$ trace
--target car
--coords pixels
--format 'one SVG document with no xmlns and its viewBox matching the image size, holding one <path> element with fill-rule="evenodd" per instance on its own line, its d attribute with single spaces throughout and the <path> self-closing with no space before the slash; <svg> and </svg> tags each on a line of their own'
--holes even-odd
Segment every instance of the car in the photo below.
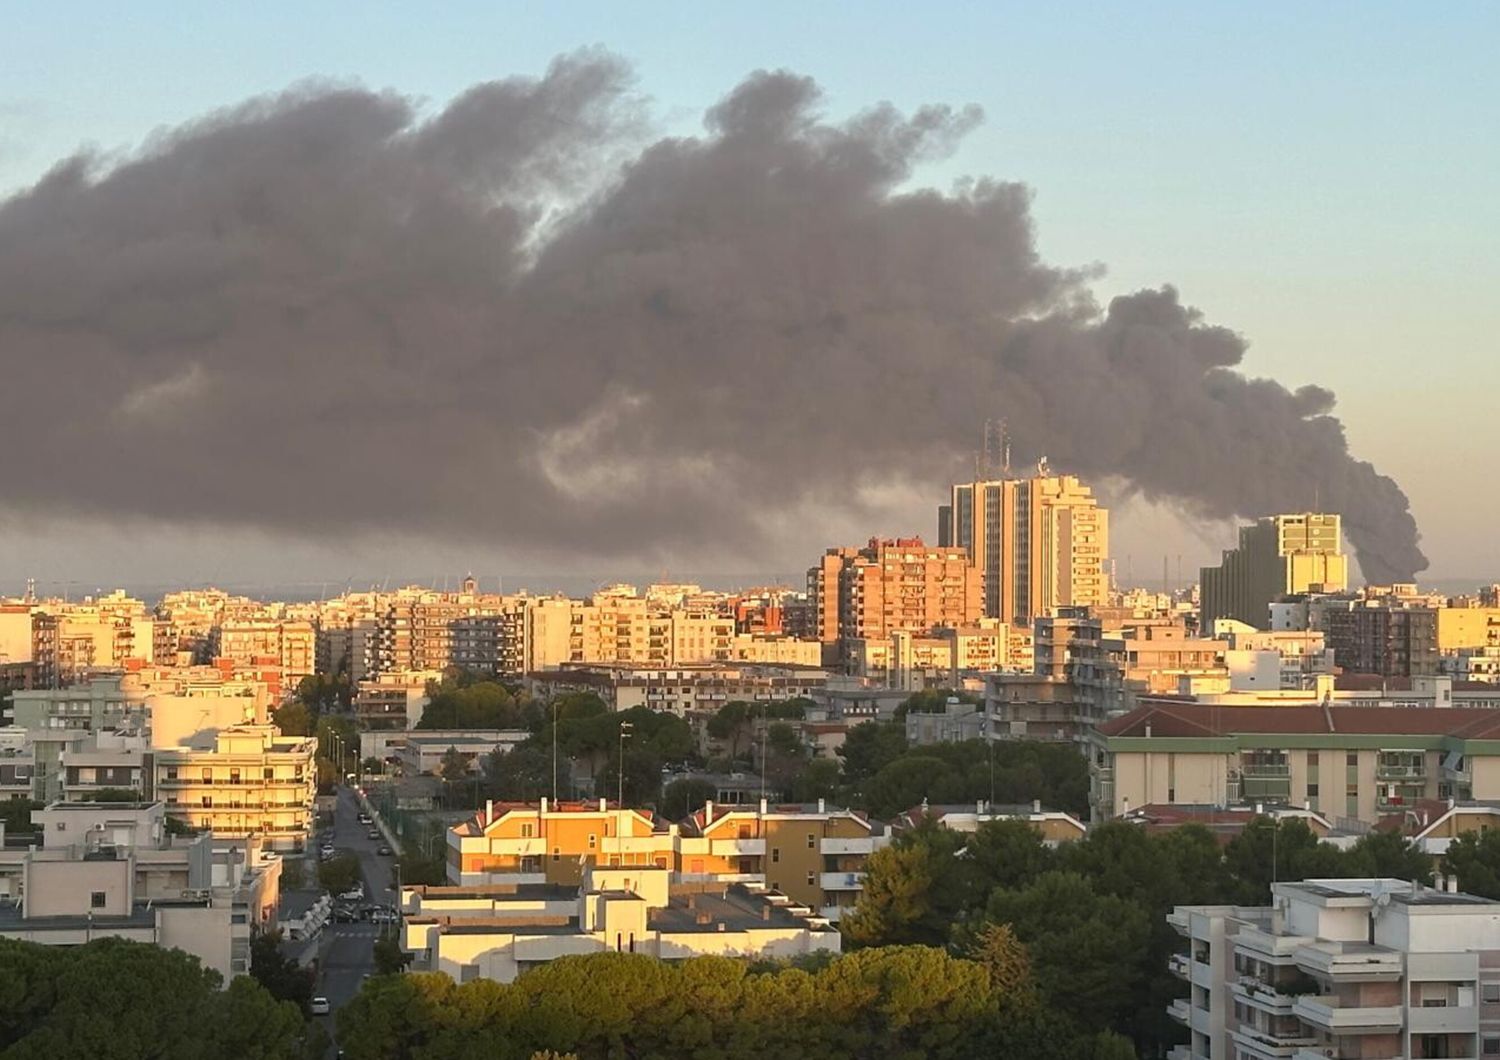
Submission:
<svg viewBox="0 0 1500 1060">
<path fill-rule="evenodd" d="M 385 909 L 376 909 L 371 912 L 369 919 L 371 923 L 382 924 L 387 924 L 399 922 L 399 916 L 391 910 Z"/>
<path fill-rule="evenodd" d="M 380 832 L 376 829 L 371 828 L 367 834 L 367 838 L 371 840 L 377 840 L 381 838 Z"/>
<path fill-rule="evenodd" d="M 387 845 L 383 844 L 378 847 L 377 853 L 382 856 L 391 856 L 393 852 L 391 848 Z"/>
<path fill-rule="evenodd" d="M 358 902 L 364 898 L 364 888 L 360 885 L 356 884 L 353 888 L 338 895 L 337 897 L 339 901 L 350 902 Z"/>
<path fill-rule="evenodd" d="M 358 909 L 350 906 L 335 906 L 332 917 L 335 923 L 359 923 L 363 918 Z"/>
<path fill-rule="evenodd" d="M 374 822 L 370 814 L 361 812 L 358 816 L 358 821 L 362 824 L 370 824 Z"/>
<path fill-rule="evenodd" d="M 316 996 L 311 999 L 309 1007 L 310 1013 L 315 1016 L 322 1015 L 328 1015 L 331 1011 L 331 1006 L 329 1001 L 326 997 L 320 996 Z"/>
</svg>

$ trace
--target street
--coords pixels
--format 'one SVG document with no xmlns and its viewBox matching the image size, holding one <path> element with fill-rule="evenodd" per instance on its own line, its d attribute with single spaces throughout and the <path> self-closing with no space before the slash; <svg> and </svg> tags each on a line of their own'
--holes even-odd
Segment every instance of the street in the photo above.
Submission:
<svg viewBox="0 0 1500 1060">
<path fill-rule="evenodd" d="M 331 922 L 324 928 L 325 938 L 316 993 L 328 998 L 335 1013 L 358 993 L 366 975 L 373 973 L 373 944 L 383 930 L 398 931 L 395 925 Z M 367 834 L 372 826 L 359 823 L 360 806 L 352 789 L 340 785 L 335 816 L 333 844 L 341 852 L 350 851 L 358 856 L 365 889 L 365 902 L 395 905 L 397 896 L 389 887 L 393 879 L 394 857 L 378 855 L 377 849 L 385 839 L 370 840 Z"/>
</svg>

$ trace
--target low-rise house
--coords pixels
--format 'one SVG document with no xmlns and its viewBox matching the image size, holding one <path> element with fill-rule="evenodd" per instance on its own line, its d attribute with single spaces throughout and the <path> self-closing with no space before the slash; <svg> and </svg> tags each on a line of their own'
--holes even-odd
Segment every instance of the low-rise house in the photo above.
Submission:
<svg viewBox="0 0 1500 1060">
<path fill-rule="evenodd" d="M 527 970 L 563 956 L 613 951 L 639 953 L 667 961 L 712 954 L 752 958 L 788 958 L 815 952 L 840 952 L 840 937 L 833 924 L 785 896 L 756 885 L 731 884 L 674 892 L 667 868 L 587 868 L 578 886 L 520 885 L 513 888 L 406 888 L 402 894 L 402 945 L 415 956 L 411 969 L 444 972 L 460 983 L 482 978 L 508 983 Z"/>
</svg>

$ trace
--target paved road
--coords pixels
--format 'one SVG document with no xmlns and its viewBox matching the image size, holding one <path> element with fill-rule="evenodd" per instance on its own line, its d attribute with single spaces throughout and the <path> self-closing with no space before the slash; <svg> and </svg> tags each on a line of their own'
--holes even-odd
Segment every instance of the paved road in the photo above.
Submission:
<svg viewBox="0 0 1500 1060">
<path fill-rule="evenodd" d="M 381 930 L 381 926 L 364 923 L 351 924 L 332 922 L 324 928 L 325 938 L 317 992 L 328 998 L 335 1012 L 358 993 L 367 974 L 373 973 L 373 945 Z M 395 905 L 395 892 L 390 888 L 393 878 L 393 858 L 375 852 L 383 840 L 370 840 L 367 835 L 371 827 L 358 822 L 359 805 L 351 789 L 340 786 L 335 818 L 333 843 L 341 851 L 352 851 L 359 857 L 367 902 Z"/>
</svg>

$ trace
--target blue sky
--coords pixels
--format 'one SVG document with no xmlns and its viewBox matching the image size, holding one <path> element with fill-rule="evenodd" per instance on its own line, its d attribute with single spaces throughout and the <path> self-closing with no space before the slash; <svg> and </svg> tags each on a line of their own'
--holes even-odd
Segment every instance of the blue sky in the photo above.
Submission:
<svg viewBox="0 0 1500 1060">
<path fill-rule="evenodd" d="M 24 186 L 81 144 L 127 151 L 161 128 L 309 76 L 351 80 L 441 102 L 478 80 L 541 71 L 556 53 L 597 43 L 631 60 L 664 128 L 690 133 L 705 108 L 752 68 L 787 67 L 816 77 L 836 115 L 885 99 L 907 108 L 926 102 L 980 103 L 988 118 L 950 160 L 924 170 L 919 180 L 941 186 L 966 173 L 1022 180 L 1033 187 L 1041 251 L 1056 264 L 1104 263 L 1101 295 L 1170 281 L 1211 319 L 1243 331 L 1253 343 L 1247 371 L 1334 388 L 1355 451 L 1398 479 L 1412 497 L 1436 576 L 1500 576 L 1500 489 L 1474 489 L 1477 462 L 1500 451 L 1493 401 L 1500 384 L 1495 337 L 1500 319 L 1500 136 L 1496 136 L 1500 5 L 1356 3 L 1227 5 L 1146 3 L 1077 5 L 836 3 L 676 4 L 345 4 L 172 5 L 143 2 L 12 7 L 0 40 L 0 195 Z M 1223 528 L 1197 535 L 1172 527 L 1194 563 L 1222 544 Z M 1121 533 L 1152 540 L 1170 520 L 1145 513 L 1122 520 Z"/>
</svg>

